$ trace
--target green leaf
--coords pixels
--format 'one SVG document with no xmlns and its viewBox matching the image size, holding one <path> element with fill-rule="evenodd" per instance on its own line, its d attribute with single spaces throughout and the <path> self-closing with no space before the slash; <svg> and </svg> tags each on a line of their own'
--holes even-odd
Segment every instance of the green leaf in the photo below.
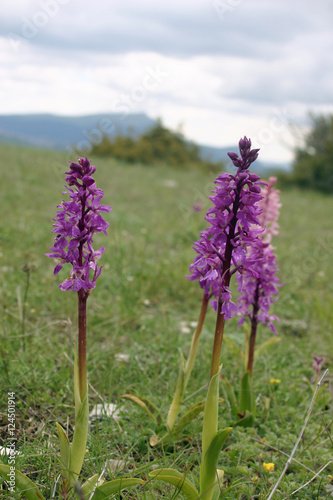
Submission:
<svg viewBox="0 0 333 500">
<path fill-rule="evenodd" d="M 162 437 L 155 435 L 150 438 L 150 446 L 153 447 L 163 445 L 173 445 L 174 441 L 178 439 L 184 428 L 187 425 L 199 414 L 204 410 L 204 403 L 200 402 L 191 409 L 179 420 L 178 424 L 174 427 L 172 432 L 165 433 Z"/>
<path fill-rule="evenodd" d="M 255 359 L 257 359 L 263 352 L 264 351 L 273 345 L 281 341 L 281 337 L 278 337 L 274 336 L 269 339 L 261 344 L 262 345 L 257 346 L 255 350 Z"/>
<path fill-rule="evenodd" d="M 225 399 L 229 402 L 230 408 L 232 415 L 237 415 L 238 411 L 238 404 L 236 396 L 233 388 L 232 385 L 228 379 L 224 377 L 222 380 L 222 388 L 224 395 Z"/>
<path fill-rule="evenodd" d="M 28 500 L 45 500 L 43 496 L 40 492 L 36 485 L 26 476 L 19 471 L 15 470 L 15 490 L 19 490 Z M 8 482 L 9 480 L 12 469 L 9 465 L 0 464 L 0 473 L 4 479 Z"/>
<path fill-rule="evenodd" d="M 180 357 L 180 362 L 178 376 L 174 396 L 171 404 L 169 410 L 166 425 L 170 433 L 172 431 L 175 424 L 184 395 L 185 389 L 185 368 L 186 366 L 183 354 L 181 352 Z"/>
<path fill-rule="evenodd" d="M 182 431 L 184 427 L 185 427 L 197 416 L 202 412 L 203 412 L 205 408 L 205 404 L 203 403 L 198 403 L 187 412 L 186 414 L 182 416 L 177 424 L 174 428 L 171 434 L 173 439 L 177 438 Z"/>
<path fill-rule="evenodd" d="M 241 380 L 240 398 L 239 407 L 239 414 L 247 411 L 253 414 L 253 419 L 255 416 L 256 409 L 255 402 L 255 396 L 253 390 L 252 383 L 252 379 L 249 372 L 247 370 L 243 376 Z"/>
<path fill-rule="evenodd" d="M 70 475 L 70 483 L 72 487 L 80 473 L 85 455 L 86 449 L 88 430 L 89 409 L 88 406 L 88 394 L 86 393 L 83 401 L 79 408 L 78 412 L 75 419 L 75 428 L 73 438 L 73 440 L 70 451 L 69 469 Z"/>
<path fill-rule="evenodd" d="M 120 397 L 126 399 L 128 399 L 132 401 L 142 408 L 153 421 L 159 426 L 162 422 L 162 418 L 160 413 L 156 406 L 147 398 L 139 396 L 132 394 L 125 394 Z"/>
<path fill-rule="evenodd" d="M 130 488 L 133 486 L 145 484 L 146 483 L 142 479 L 132 478 L 125 478 L 121 479 L 118 479 L 105 483 L 101 486 L 97 487 L 91 500 L 104 500 L 111 495 L 119 492 L 124 489 Z"/>
<path fill-rule="evenodd" d="M 173 485 L 180 491 L 186 495 L 190 500 L 198 500 L 199 496 L 198 492 L 193 483 L 188 480 L 185 475 L 173 469 L 169 468 L 159 469 L 153 471 L 149 473 L 149 477 L 155 478 L 163 481 Z"/>
<path fill-rule="evenodd" d="M 174 442 L 170 433 L 168 431 L 167 433 L 160 437 L 160 435 L 152 435 L 149 441 L 150 446 L 153 447 L 164 445 L 169 445 L 171 446 Z"/>
<path fill-rule="evenodd" d="M 221 366 L 219 372 L 212 377 L 209 384 L 207 396 L 205 406 L 203 423 L 202 442 L 202 455 L 204 456 L 211 443 L 215 437 L 217 433 L 218 427 L 218 415 L 219 393 L 219 381 L 220 371 L 222 367 Z"/>
<path fill-rule="evenodd" d="M 60 424 L 56 423 L 56 426 L 60 444 L 60 451 L 62 467 L 62 475 L 64 479 L 68 479 L 69 478 L 68 473 L 69 469 L 70 451 L 70 444 L 66 433 Z"/>
<path fill-rule="evenodd" d="M 253 413 L 247 412 L 246 415 L 235 423 L 235 426 L 246 427 L 252 427 L 254 422 L 254 416 L 251 414 Z"/>
<path fill-rule="evenodd" d="M 214 486 L 212 498 L 212 500 L 219 500 L 222 487 L 223 480 L 224 476 L 224 471 L 220 469 L 217 469 L 216 474 L 217 472 L 217 480 Z"/>
<path fill-rule="evenodd" d="M 215 437 L 212 441 L 207 451 L 203 456 L 200 469 L 200 498 L 207 500 L 211 500 L 214 492 L 214 486 L 218 479 L 217 472 L 217 466 L 219 455 L 221 451 L 222 447 L 233 428 L 229 427 L 218 432 Z"/>
<path fill-rule="evenodd" d="M 99 474 L 96 474 L 90 478 L 82 485 L 81 490 L 85 497 L 88 497 L 92 492 L 96 486 L 99 486 Z M 104 481 L 105 480 L 101 479 L 100 484 L 101 486 Z"/>
</svg>

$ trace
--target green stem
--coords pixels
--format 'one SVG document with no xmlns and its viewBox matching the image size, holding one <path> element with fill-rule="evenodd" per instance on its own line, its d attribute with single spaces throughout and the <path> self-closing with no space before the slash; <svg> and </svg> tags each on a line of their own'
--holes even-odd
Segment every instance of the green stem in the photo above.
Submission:
<svg viewBox="0 0 333 500">
<path fill-rule="evenodd" d="M 187 384 L 191 374 L 194 364 L 196 357 L 200 337 L 205 319 L 209 300 L 211 296 L 204 293 L 202 301 L 201 309 L 197 326 L 192 338 L 189 354 L 186 364 L 185 371 L 185 376 L 184 391 L 186 390 Z"/>
<path fill-rule="evenodd" d="M 257 325 L 257 320 L 256 318 L 252 318 L 251 323 L 251 331 L 249 345 L 248 362 L 247 366 L 247 370 L 250 374 L 251 378 L 253 373 L 254 354 L 256 337 Z"/>
<path fill-rule="evenodd" d="M 257 316 L 259 309 L 258 303 L 259 297 L 259 283 L 256 288 L 255 297 L 253 305 L 253 310 L 251 318 L 251 331 L 249 345 L 248 361 L 247 368 L 247 372 L 248 370 L 252 378 L 253 371 L 254 357 L 255 347 L 257 328 L 258 321 Z"/>
<path fill-rule="evenodd" d="M 86 394 L 87 388 L 86 358 L 86 306 L 88 295 L 82 288 L 78 293 L 78 327 L 79 331 L 78 338 L 78 360 L 79 382 L 79 388 L 81 400 L 82 402 Z"/>
<path fill-rule="evenodd" d="M 237 213 L 240 201 L 240 196 L 242 185 L 242 180 L 237 185 L 235 195 L 235 200 L 233 204 L 233 216 L 230 222 L 229 228 L 229 232 L 226 243 L 222 269 L 222 274 L 224 277 L 224 284 L 225 288 L 229 287 L 231 276 L 230 271 L 233 248 L 232 242 L 235 237 L 235 234 L 237 222 Z M 213 376 L 219 372 L 220 361 L 222 346 L 225 321 L 224 314 L 221 314 L 222 304 L 221 296 L 220 295 L 218 302 L 216 325 L 215 332 L 213 349 L 211 366 L 210 379 L 211 380 Z"/>
<path fill-rule="evenodd" d="M 219 372 L 220 362 L 224 330 L 225 321 L 224 314 L 221 314 L 222 302 L 223 301 L 219 300 L 217 314 L 214 342 L 212 356 L 211 366 L 210 379 Z"/>
</svg>

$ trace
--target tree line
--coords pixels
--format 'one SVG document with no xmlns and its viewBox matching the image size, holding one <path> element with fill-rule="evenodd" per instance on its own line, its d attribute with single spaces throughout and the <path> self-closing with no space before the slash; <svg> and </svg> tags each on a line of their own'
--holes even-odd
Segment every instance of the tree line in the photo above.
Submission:
<svg viewBox="0 0 333 500">
<path fill-rule="evenodd" d="M 109 156 L 130 163 L 142 163 L 146 164 L 163 163 L 173 166 L 191 167 L 195 166 L 203 167 L 213 170 L 220 170 L 224 167 L 223 162 L 216 162 L 202 157 L 199 146 L 192 142 L 186 140 L 181 132 L 174 132 L 165 127 L 160 120 L 154 126 L 138 137 L 131 135 L 119 135 L 112 137 L 105 135 L 100 143 L 93 146 L 92 153 L 98 156 Z"/>
</svg>

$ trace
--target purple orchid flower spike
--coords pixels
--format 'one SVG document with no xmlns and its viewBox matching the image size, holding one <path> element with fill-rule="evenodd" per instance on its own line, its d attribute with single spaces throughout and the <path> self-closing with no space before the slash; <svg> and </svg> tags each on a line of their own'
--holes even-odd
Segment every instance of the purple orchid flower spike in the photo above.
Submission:
<svg viewBox="0 0 333 500">
<path fill-rule="evenodd" d="M 190 267 L 191 274 L 189 277 L 192 281 L 197 280 L 206 293 L 212 293 L 216 299 L 212 304 L 216 309 L 220 297 L 222 304 L 221 313 L 228 319 L 236 314 L 237 306 L 232 301 L 229 285 L 231 275 L 244 268 L 247 257 L 246 249 L 257 236 L 260 231 L 259 216 L 261 212 L 257 204 L 262 198 L 260 177 L 248 171 L 248 167 L 258 157 L 258 150 L 251 150 L 251 141 L 245 137 L 239 143 L 241 158 L 235 153 L 227 153 L 238 170 L 236 174 L 222 173 L 215 181 L 216 187 L 210 199 L 214 206 L 207 211 L 206 219 L 211 226 L 201 233 L 201 238 L 194 244 L 194 248 L 198 255 Z"/>
<path fill-rule="evenodd" d="M 70 162 L 70 170 L 66 174 L 67 190 L 62 194 L 69 194 L 70 201 L 64 201 L 60 204 L 55 218 L 52 232 L 56 234 L 54 244 L 47 256 L 58 260 L 53 273 L 57 275 L 65 264 L 71 264 L 70 276 L 58 287 L 64 291 L 78 292 L 78 359 L 79 381 L 81 399 L 83 400 L 87 390 L 86 365 L 86 303 L 91 290 L 95 288 L 96 282 L 101 273 L 102 266 L 98 266 L 98 261 L 104 251 L 104 247 L 94 251 L 93 245 L 93 236 L 98 233 L 105 233 L 109 224 L 104 219 L 100 213 L 112 211 L 110 207 L 100 203 L 103 196 L 103 191 L 97 188 L 93 176 L 96 170 L 95 166 L 91 165 L 87 158 L 79 158 L 78 163 Z"/>
<path fill-rule="evenodd" d="M 58 286 L 64 291 L 72 291 L 77 292 L 83 289 L 87 294 L 95 287 L 96 281 L 101 272 L 102 267 L 99 267 L 97 263 L 104 251 L 104 246 L 95 251 L 92 246 L 94 234 L 101 232 L 105 234 L 109 223 L 105 221 L 101 214 L 103 212 L 111 212 L 111 207 L 99 203 L 103 196 L 103 191 L 97 188 L 93 177 L 96 167 L 91 165 L 87 158 L 79 158 L 77 163 L 71 162 L 70 171 L 66 173 L 67 190 L 62 194 L 69 194 L 70 201 L 64 201 L 59 205 L 57 214 L 52 232 L 57 234 L 54 245 L 49 249 L 53 252 L 45 255 L 59 260 L 54 270 L 54 274 L 58 273 L 66 263 L 72 264 L 71 276 Z"/>
<path fill-rule="evenodd" d="M 259 220 L 263 228 L 257 240 L 252 242 L 248 249 L 247 263 L 244 267 L 242 276 L 238 276 L 239 288 L 241 292 L 238 302 L 238 313 L 241 317 L 239 322 L 239 326 L 243 323 L 246 317 L 249 317 L 251 324 L 251 333 L 250 337 L 247 369 L 252 376 L 253 371 L 254 355 L 257 327 L 258 323 L 267 324 L 276 335 L 277 331 L 273 321 L 280 321 L 278 317 L 269 313 L 271 304 L 278 300 L 278 289 L 281 285 L 277 275 L 278 267 L 271 243 L 273 235 L 277 235 L 279 226 L 277 222 L 281 205 L 279 201 L 279 191 L 273 187 L 277 178 L 271 177 L 268 183 L 262 190 L 262 198 L 259 203 L 261 210 Z"/>
<path fill-rule="evenodd" d="M 251 140 L 245 137 L 239 141 L 240 157 L 235 153 L 228 154 L 237 170 L 236 174 L 224 173 L 217 177 L 215 181 L 216 186 L 210 199 L 213 203 L 213 207 L 208 210 L 206 218 L 210 226 L 200 234 L 201 238 L 193 245 L 197 255 L 190 267 L 191 274 L 189 277 L 192 281 L 197 280 L 206 295 L 213 294 L 215 299 L 212 304 L 218 311 L 211 372 L 211 377 L 218 372 L 224 327 L 224 320 L 230 318 L 236 314 L 238 307 L 232 300 L 232 295 L 229 287 L 231 276 L 236 273 L 242 273 L 245 268 L 252 269 L 253 275 L 257 274 L 252 260 L 248 260 L 247 248 L 258 239 L 258 235 L 261 231 L 259 218 L 261 211 L 257 203 L 262 199 L 261 188 L 262 183 L 259 176 L 249 171 L 249 167 L 258 157 L 258 149 L 251 149 Z"/>
</svg>

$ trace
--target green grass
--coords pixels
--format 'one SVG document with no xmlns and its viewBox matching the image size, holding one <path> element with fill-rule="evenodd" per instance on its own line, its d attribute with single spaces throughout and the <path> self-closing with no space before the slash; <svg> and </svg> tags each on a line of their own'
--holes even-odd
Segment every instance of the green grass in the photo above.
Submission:
<svg viewBox="0 0 333 500">
<path fill-rule="evenodd" d="M 97 184 L 104 190 L 104 203 L 112 205 L 108 235 L 96 238 L 96 244 L 104 245 L 103 272 L 88 302 L 88 375 L 91 386 L 89 400 L 91 405 L 104 401 L 121 405 L 122 417 L 119 422 L 109 419 L 91 425 L 83 477 L 102 471 L 106 459 L 124 459 L 127 467 L 117 474 L 147 475 L 153 466 L 177 467 L 197 482 L 200 457 L 201 419 L 194 421 L 172 449 L 150 449 L 149 439 L 157 430 L 147 416 L 131 403 L 119 399 L 123 393 L 131 392 L 151 398 L 166 417 L 176 381 L 180 351 L 187 355 L 192 335 L 181 332 L 181 322 L 197 322 L 201 298 L 200 287 L 184 277 L 194 256 L 192 243 L 206 225 L 203 217 L 210 204 L 208 199 L 215 176 L 198 170 L 182 170 L 159 166 L 123 165 L 110 160 L 95 159 Z M 1 145 L 0 150 L 2 160 L 1 185 L 2 215 L 0 222 L 1 323 L 0 342 L 0 434 L 3 446 L 8 444 L 7 419 L 7 391 L 16 392 L 16 433 L 21 454 L 15 465 L 37 483 L 46 498 L 50 498 L 52 485 L 57 477 L 58 445 L 54 422 L 59 421 L 72 434 L 74 421 L 72 375 L 73 343 L 76 337 L 76 295 L 58 290 L 59 280 L 67 275 L 67 269 L 54 278 L 52 261 L 44 256 L 53 241 L 51 220 L 62 197 L 66 161 L 63 154 Z M 325 357 L 325 367 L 332 371 L 333 277 L 333 228 L 332 224 L 333 198 L 307 191 L 285 190 L 281 195 L 280 235 L 274 241 L 280 265 L 280 279 L 284 284 L 273 312 L 282 319 L 278 328 L 281 340 L 255 363 L 255 389 L 257 397 L 257 418 L 253 429 L 234 428 L 221 455 L 220 465 L 226 472 L 222 499 L 264 499 L 278 478 L 298 436 L 314 389 L 312 353 Z M 333 473 L 332 464 L 316 479 L 294 496 L 290 494 L 311 479 L 318 470 L 332 459 L 331 423 L 333 414 L 331 388 L 327 381 L 322 395 L 318 399 L 296 455 L 274 498 L 322 499 L 331 497 L 328 475 Z M 208 382 L 215 318 L 214 310 L 208 310 L 197 359 L 187 390 L 184 408 L 204 398 L 206 391 L 196 392 Z M 242 363 L 238 353 L 243 344 L 244 333 L 237 328 L 237 319 L 226 324 L 226 341 L 222 350 L 223 374 L 238 383 Z M 156 481 L 125 494 L 121 498 L 175 498 L 174 490 Z M 222 402 L 220 412 L 220 429 L 230 423 L 228 405 Z M 258 343 L 271 338 L 271 332 L 262 326 Z M 275 471 L 268 473 L 263 469 L 262 462 L 275 462 Z M 116 353 L 129 354 L 129 362 L 118 362 L 115 357 Z M 198 200 L 204 205 L 198 214 L 191 207 Z M 270 384 L 270 378 L 281 379 L 280 384 Z M 7 498 L 7 493 L 0 489 L 0 497 Z"/>
</svg>

